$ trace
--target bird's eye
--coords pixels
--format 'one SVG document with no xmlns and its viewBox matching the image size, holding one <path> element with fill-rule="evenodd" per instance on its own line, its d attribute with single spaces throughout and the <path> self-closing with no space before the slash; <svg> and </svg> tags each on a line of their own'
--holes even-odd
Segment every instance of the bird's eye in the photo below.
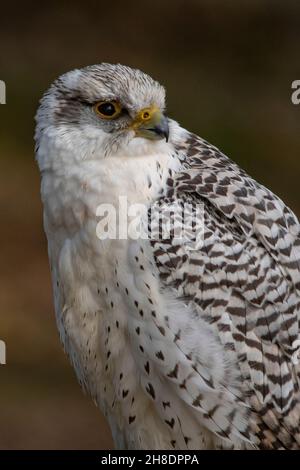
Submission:
<svg viewBox="0 0 300 470">
<path fill-rule="evenodd" d="M 120 105 L 115 101 L 102 101 L 97 103 L 96 103 L 94 107 L 95 112 L 102 118 L 107 119 L 114 119 L 119 116 L 122 110 Z"/>
</svg>

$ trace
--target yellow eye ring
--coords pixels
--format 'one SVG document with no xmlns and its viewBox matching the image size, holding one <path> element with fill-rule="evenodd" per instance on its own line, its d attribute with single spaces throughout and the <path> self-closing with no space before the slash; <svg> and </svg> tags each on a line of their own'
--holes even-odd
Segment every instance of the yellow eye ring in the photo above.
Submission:
<svg viewBox="0 0 300 470">
<path fill-rule="evenodd" d="M 97 115 L 104 119 L 110 120 L 114 119 L 119 116 L 122 110 L 122 109 L 119 103 L 115 101 L 100 101 L 94 105 L 94 109 Z"/>
</svg>

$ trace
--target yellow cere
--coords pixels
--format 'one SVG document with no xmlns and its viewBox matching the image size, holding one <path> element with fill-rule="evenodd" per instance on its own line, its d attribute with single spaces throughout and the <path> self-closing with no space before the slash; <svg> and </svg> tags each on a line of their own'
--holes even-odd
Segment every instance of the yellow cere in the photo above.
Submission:
<svg viewBox="0 0 300 470">
<path fill-rule="evenodd" d="M 132 124 L 132 128 L 134 129 L 138 128 L 143 125 L 148 123 L 154 126 L 161 120 L 162 115 L 160 110 L 157 106 L 153 105 L 153 106 L 146 108 L 142 109 L 136 116 Z"/>
</svg>

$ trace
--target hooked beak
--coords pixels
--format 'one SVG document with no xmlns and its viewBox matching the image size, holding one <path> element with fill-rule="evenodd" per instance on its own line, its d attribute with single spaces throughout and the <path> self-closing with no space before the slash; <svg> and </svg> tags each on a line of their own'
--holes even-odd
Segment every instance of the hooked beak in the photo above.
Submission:
<svg viewBox="0 0 300 470">
<path fill-rule="evenodd" d="M 137 137 L 143 137 L 152 140 L 159 140 L 164 138 L 167 142 L 169 137 L 169 131 L 168 118 L 162 114 L 162 113 L 156 106 L 151 108 L 145 108 L 139 112 L 134 121 L 133 126 Z"/>
</svg>

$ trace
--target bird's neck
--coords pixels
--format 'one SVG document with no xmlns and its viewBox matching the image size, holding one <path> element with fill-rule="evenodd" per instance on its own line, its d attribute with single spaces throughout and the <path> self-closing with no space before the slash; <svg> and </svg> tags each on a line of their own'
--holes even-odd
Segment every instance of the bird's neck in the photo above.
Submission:
<svg viewBox="0 0 300 470">
<path fill-rule="evenodd" d="M 47 201 L 47 207 L 48 215 L 54 225 L 59 224 L 59 220 L 63 218 L 66 225 L 65 228 L 71 232 L 80 229 L 89 220 L 96 219 L 98 210 L 101 205 L 110 204 L 119 210 L 120 201 L 126 200 L 127 206 L 134 204 L 140 204 L 149 205 L 162 194 L 166 186 L 166 179 L 180 168 L 180 162 L 171 146 L 163 146 L 160 151 L 137 156 L 127 155 L 118 155 L 104 159 L 86 159 L 76 163 L 60 165 L 43 172 L 42 194 L 44 201 Z"/>
</svg>

